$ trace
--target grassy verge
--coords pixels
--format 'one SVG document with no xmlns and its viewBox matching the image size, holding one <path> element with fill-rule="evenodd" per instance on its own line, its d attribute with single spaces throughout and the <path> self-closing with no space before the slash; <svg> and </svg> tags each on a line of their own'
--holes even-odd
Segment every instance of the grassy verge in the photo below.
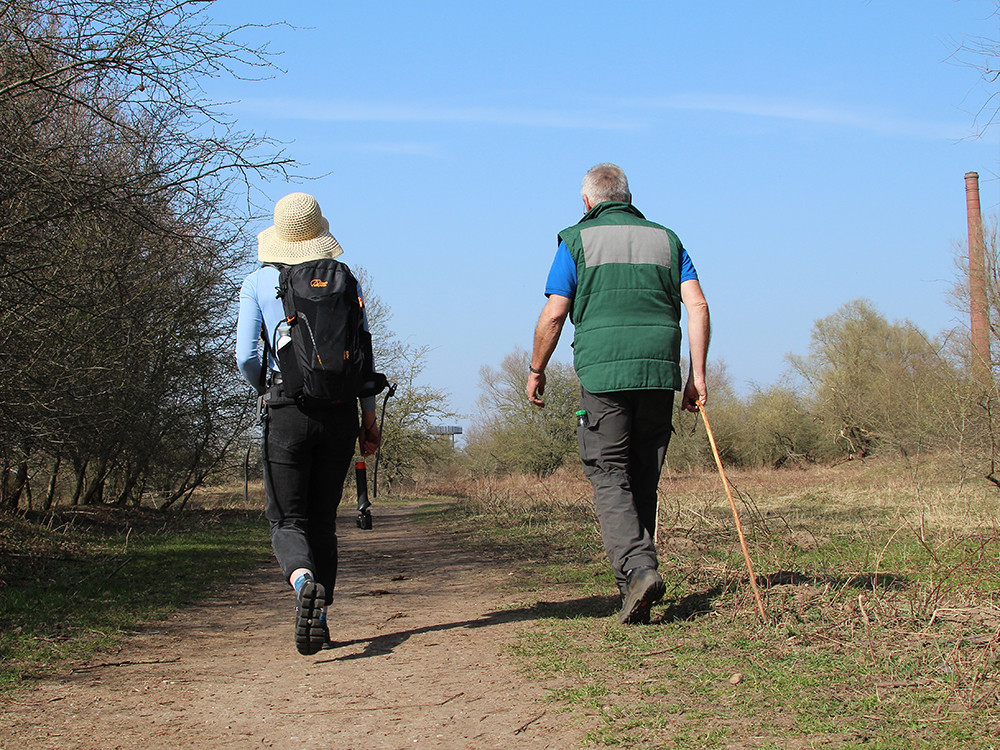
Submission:
<svg viewBox="0 0 1000 750">
<path fill-rule="evenodd" d="M 258 512 L 190 510 L 173 514 L 100 507 L 65 510 L 54 513 L 0 520 L 0 692 L 12 689 L 26 679 L 42 674 L 62 661 L 116 648 L 129 632 L 203 595 L 207 588 L 266 559 L 270 551 L 266 526 Z"/>
<path fill-rule="evenodd" d="M 719 475 L 664 477 L 658 545 L 667 594 L 647 627 L 620 627 L 613 616 L 616 600 L 585 487 L 569 478 L 468 486 L 453 520 L 455 532 L 521 567 L 514 579 L 538 617 L 514 648 L 526 671 L 550 683 L 553 703 L 588 714 L 594 727 L 587 740 L 596 746 L 660 748 L 807 748 L 821 746 L 880 748 L 1000 748 L 1000 607 L 1000 535 L 997 528 L 997 490 L 955 478 L 944 459 L 938 466 L 873 462 L 812 470 L 735 475 L 742 516 L 768 616 L 765 623 L 758 616 Z"/>
</svg>

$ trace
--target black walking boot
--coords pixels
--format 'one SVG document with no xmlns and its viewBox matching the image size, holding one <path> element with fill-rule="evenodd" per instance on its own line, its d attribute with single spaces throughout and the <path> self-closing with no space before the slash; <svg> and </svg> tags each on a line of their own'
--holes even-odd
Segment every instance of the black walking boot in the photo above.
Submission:
<svg viewBox="0 0 1000 750">
<path fill-rule="evenodd" d="M 336 648 L 337 644 L 331 640 L 328 623 L 325 619 L 322 619 L 321 624 L 323 632 L 324 641 L 322 646 L 322 650 L 331 650 Z"/>
<path fill-rule="evenodd" d="M 650 619 L 650 609 L 653 603 L 662 598 L 665 592 L 665 585 L 658 573 L 651 567 L 639 567 L 628 571 L 627 576 L 627 589 L 623 598 L 623 606 L 618 619 L 621 624 L 648 624 Z"/>
<path fill-rule="evenodd" d="M 296 608 L 295 641 L 296 647 L 299 653 L 305 655 L 313 655 L 320 651 L 327 639 L 327 632 L 320 616 L 325 603 L 325 590 L 323 586 L 310 578 L 303 583 L 298 593 L 298 603 Z"/>
</svg>

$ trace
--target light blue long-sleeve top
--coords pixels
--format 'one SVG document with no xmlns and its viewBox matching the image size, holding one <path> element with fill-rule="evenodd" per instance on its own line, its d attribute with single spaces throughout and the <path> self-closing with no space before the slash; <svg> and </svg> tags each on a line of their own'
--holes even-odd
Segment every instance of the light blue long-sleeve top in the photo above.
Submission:
<svg viewBox="0 0 1000 750">
<path fill-rule="evenodd" d="M 259 388 L 262 363 L 258 343 L 263 322 L 272 352 L 275 348 L 277 326 L 286 319 L 282 302 L 277 296 L 280 270 L 266 264 L 247 276 L 241 287 L 239 298 L 239 308 L 235 354 L 241 374 L 255 389 Z M 360 398 L 362 411 L 372 411 L 376 410 L 376 400 L 373 395 Z M 278 364 L 271 355 L 268 365 L 273 372 L 280 372 Z M 363 307 L 363 320 L 364 330 L 368 331 L 367 314 Z M 358 294 L 363 300 L 363 293 L 359 283 Z"/>
</svg>

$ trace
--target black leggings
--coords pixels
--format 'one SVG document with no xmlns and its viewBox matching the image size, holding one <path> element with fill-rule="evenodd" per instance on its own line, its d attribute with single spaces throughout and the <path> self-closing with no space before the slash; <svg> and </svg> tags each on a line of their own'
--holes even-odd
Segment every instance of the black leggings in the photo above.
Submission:
<svg viewBox="0 0 1000 750">
<path fill-rule="evenodd" d="M 264 478 L 267 499 L 266 516 L 269 521 L 273 551 L 286 579 L 298 568 L 310 569 L 326 591 L 326 605 L 331 604 L 337 569 L 337 547 L 336 516 L 359 430 L 357 404 L 354 400 L 342 405 L 319 409 L 293 405 L 269 407 L 266 414 L 263 435 Z"/>
</svg>

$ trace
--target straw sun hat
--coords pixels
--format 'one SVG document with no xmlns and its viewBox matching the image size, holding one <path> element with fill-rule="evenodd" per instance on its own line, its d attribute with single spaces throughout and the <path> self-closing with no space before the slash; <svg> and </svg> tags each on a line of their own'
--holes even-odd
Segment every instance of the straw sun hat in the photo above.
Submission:
<svg viewBox="0 0 1000 750">
<path fill-rule="evenodd" d="M 274 225 L 258 234 L 258 259 L 262 262 L 294 264 L 310 260 L 339 257 L 343 251 L 339 243 L 329 231 L 329 222 L 323 217 L 318 203 L 312 195 L 296 192 L 285 196 L 276 203 L 274 213 Z"/>
</svg>

